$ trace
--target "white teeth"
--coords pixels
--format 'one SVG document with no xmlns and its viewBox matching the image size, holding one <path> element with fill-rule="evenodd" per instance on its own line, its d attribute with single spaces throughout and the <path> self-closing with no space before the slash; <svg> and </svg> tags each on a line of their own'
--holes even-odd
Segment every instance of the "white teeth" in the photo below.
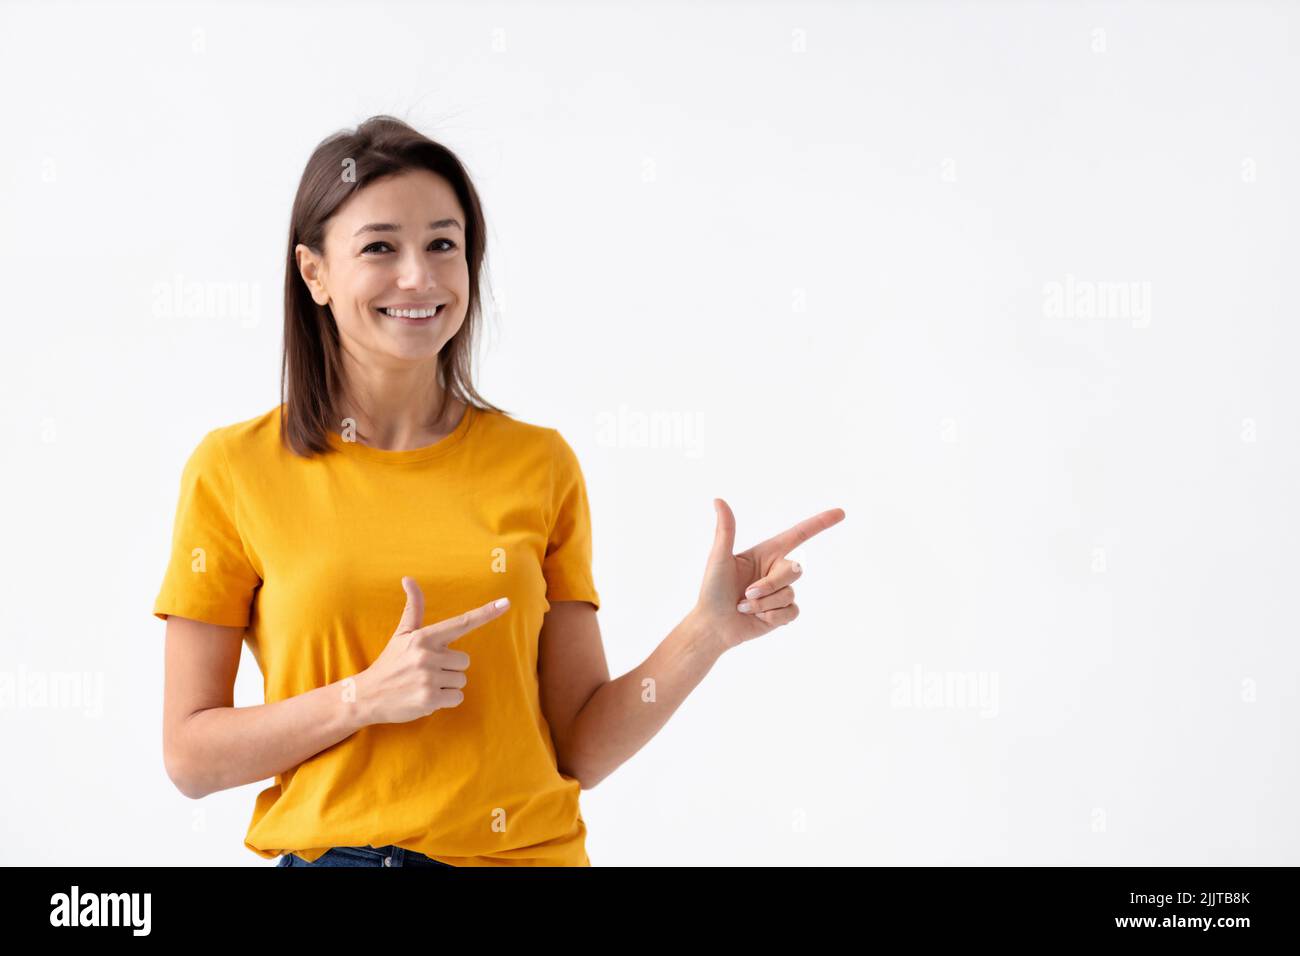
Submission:
<svg viewBox="0 0 1300 956">
<path fill-rule="evenodd" d="M 427 318 L 436 315 L 441 306 L 439 306 L 434 309 L 414 310 L 407 309 L 399 310 L 384 308 L 379 310 L 385 314 L 395 317 L 420 318 Z"/>
</svg>

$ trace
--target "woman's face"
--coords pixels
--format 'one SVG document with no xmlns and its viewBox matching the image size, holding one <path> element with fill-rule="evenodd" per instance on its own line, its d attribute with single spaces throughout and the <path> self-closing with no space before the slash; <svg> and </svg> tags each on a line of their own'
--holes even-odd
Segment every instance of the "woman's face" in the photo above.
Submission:
<svg viewBox="0 0 1300 956">
<path fill-rule="evenodd" d="M 386 365 L 423 363 L 436 357 L 445 343 L 457 333 L 468 310 L 469 278 L 465 247 L 465 215 L 452 188 L 442 177 L 423 169 L 405 171 L 368 184 L 345 202 L 327 224 L 322 258 L 300 243 L 295 250 L 298 267 L 317 304 L 330 306 L 345 349 L 366 360 Z M 383 309 L 427 311 L 440 307 L 432 317 L 389 315 Z"/>
</svg>

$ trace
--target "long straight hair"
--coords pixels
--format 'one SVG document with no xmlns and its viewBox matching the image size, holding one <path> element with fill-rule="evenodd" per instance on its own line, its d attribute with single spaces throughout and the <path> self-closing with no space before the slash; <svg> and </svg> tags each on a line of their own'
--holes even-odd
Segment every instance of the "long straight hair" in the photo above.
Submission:
<svg viewBox="0 0 1300 956">
<path fill-rule="evenodd" d="M 474 408 L 509 414 L 484 399 L 473 386 L 471 365 L 482 312 L 481 274 L 486 247 L 485 221 L 477 192 L 461 161 L 451 151 L 393 116 L 378 114 L 351 130 L 340 131 L 320 142 L 306 164 L 292 208 L 285 276 L 285 317 L 281 388 L 281 441 L 286 447 L 303 458 L 330 451 L 327 433 L 341 429 L 340 411 L 344 378 L 338 327 L 329 307 L 316 304 L 299 271 L 294 250 L 300 242 L 321 256 L 327 222 L 347 199 L 375 180 L 411 169 L 424 169 L 439 175 L 451 185 L 465 213 L 465 248 L 469 281 L 467 314 L 459 330 L 439 351 L 436 371 L 443 385 L 441 403 L 433 418 L 440 421 L 448 400 L 453 397 Z"/>
</svg>

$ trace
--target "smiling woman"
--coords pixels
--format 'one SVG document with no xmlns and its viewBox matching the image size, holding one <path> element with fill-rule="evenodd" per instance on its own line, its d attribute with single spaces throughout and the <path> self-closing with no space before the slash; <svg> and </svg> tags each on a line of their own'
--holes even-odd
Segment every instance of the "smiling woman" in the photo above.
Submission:
<svg viewBox="0 0 1300 956">
<path fill-rule="evenodd" d="M 639 667 L 611 681 L 597 621 L 589 502 L 579 458 L 558 430 L 515 419 L 478 396 L 469 375 L 486 233 L 479 200 L 460 162 L 446 149 L 391 117 L 377 117 L 321 143 L 307 164 L 293 207 L 288 253 L 282 402 L 255 418 L 214 429 L 201 439 L 183 469 L 171 554 L 153 614 L 167 623 L 163 761 L 177 788 L 190 797 L 275 778 L 257 797 L 244 845 L 263 858 L 286 857 L 285 865 L 376 865 L 376 853 L 418 866 L 589 866 L 578 791 L 594 787 L 653 737 L 724 651 L 796 619 L 792 583 L 802 572 L 786 553 L 845 516 L 839 508 L 821 513 L 737 555 L 732 553 L 736 522 L 724 500 L 715 498 L 715 535 L 697 602 Z M 246 642 L 263 674 L 265 704 L 236 708 L 231 703 L 242 642 Z"/>
<path fill-rule="evenodd" d="M 577 794 L 584 784 L 554 740 L 571 723 L 570 697 L 543 693 L 538 678 L 542 624 L 564 606 L 581 606 L 593 621 L 600 600 L 592 579 L 589 508 L 578 458 L 557 430 L 516 420 L 481 399 L 470 380 L 471 341 L 478 318 L 484 226 L 476 191 L 452 153 L 396 120 L 380 116 L 322 143 L 309 161 L 294 204 L 289 246 L 282 403 L 259 417 L 212 430 L 198 445 L 184 469 L 169 565 L 153 613 L 168 622 L 164 731 L 165 764 L 180 789 L 192 797 L 275 777 L 258 796 L 244 844 L 261 857 L 365 865 L 348 847 L 390 847 L 402 858 L 472 866 L 589 864 Z M 242 639 L 263 673 L 266 704 L 234 709 L 230 697 Z M 567 666 L 564 679 L 588 693 L 609 675 L 587 661 Z"/>
<path fill-rule="evenodd" d="M 282 388 L 286 392 L 285 441 L 294 452 L 308 454 L 326 451 L 326 437 L 345 418 L 355 418 L 362 437 L 370 437 L 380 423 L 398 421 L 412 398 L 435 410 L 422 435 L 374 434 L 385 447 L 403 439 L 416 442 L 445 433 L 444 399 L 497 411 L 472 386 L 471 359 L 481 313 L 481 277 L 485 251 L 486 227 L 478 194 L 462 163 L 451 151 L 391 117 L 382 116 L 321 142 L 309 162 L 294 202 L 286 274 L 286 317 Z"/>
</svg>

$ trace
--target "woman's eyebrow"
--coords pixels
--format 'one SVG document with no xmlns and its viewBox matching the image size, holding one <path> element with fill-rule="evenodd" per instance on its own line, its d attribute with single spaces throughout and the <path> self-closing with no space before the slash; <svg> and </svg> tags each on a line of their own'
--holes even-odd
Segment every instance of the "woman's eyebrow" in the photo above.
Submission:
<svg viewBox="0 0 1300 956">
<path fill-rule="evenodd" d="M 354 237 L 368 231 L 379 232 L 394 232 L 401 231 L 402 227 L 400 224 L 386 223 L 370 223 L 363 226 L 354 233 Z M 454 227 L 463 231 L 461 224 L 455 218 L 448 218 L 429 223 L 428 229 L 435 230 L 447 227 Z"/>
</svg>

